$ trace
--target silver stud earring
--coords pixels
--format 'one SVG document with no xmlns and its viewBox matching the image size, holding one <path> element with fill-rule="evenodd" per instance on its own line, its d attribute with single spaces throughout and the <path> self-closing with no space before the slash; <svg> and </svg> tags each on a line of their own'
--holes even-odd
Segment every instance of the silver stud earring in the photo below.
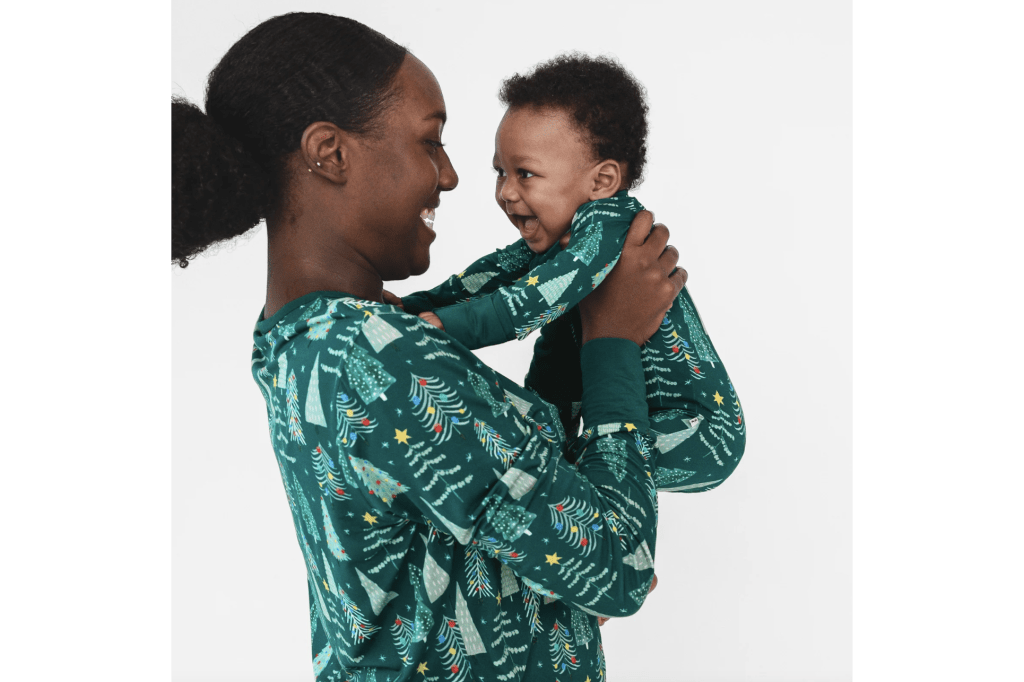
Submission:
<svg viewBox="0 0 1024 682">
<path fill-rule="evenodd" d="M 307 171 L 312 172 L 312 169 L 310 168 L 307 169 L 309 170 Z"/>
<path fill-rule="evenodd" d="M 318 161 L 316 165 L 319 167 L 321 166 L 321 163 L 319 162 Z"/>
</svg>

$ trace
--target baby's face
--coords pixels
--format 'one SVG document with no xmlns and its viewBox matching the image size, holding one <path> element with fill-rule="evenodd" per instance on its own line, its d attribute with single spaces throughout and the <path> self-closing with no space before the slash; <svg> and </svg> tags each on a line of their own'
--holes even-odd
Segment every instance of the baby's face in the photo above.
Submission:
<svg viewBox="0 0 1024 682">
<path fill-rule="evenodd" d="M 507 111 L 498 128 L 495 139 L 494 167 L 497 172 L 495 199 L 533 252 L 542 253 L 561 240 L 564 247 L 568 241 L 570 224 L 577 208 L 588 201 L 592 186 L 590 171 L 593 164 L 592 151 L 572 125 L 567 113 L 556 109 L 519 108 Z"/>
</svg>

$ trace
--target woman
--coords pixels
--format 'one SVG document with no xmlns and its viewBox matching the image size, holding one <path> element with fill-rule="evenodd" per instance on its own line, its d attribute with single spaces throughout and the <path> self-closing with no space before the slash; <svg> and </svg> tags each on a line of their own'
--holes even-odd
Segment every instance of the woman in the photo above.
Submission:
<svg viewBox="0 0 1024 682">
<path fill-rule="evenodd" d="M 253 373 L 267 403 L 271 435 L 307 569 L 315 671 L 320 679 L 409 680 L 599 679 L 605 672 L 596 617 L 633 614 L 643 602 L 653 577 L 656 512 L 639 346 L 653 333 L 685 281 L 663 225 L 650 229 L 650 214 L 637 216 L 617 268 L 580 309 L 583 326 L 583 418 L 599 437 L 568 444 L 553 407 L 483 365 L 456 341 L 384 300 L 383 282 L 423 273 L 429 264 L 433 211 L 459 180 L 440 142 L 446 115 L 441 90 L 427 66 L 385 37 L 352 20 L 318 14 L 291 14 L 267 20 L 230 48 L 210 77 L 205 113 L 182 101 L 173 103 L 174 185 L 172 257 L 182 264 L 211 243 L 240 234 L 265 217 L 268 231 L 267 303 L 254 332 Z M 572 445 L 576 467 L 561 457 Z"/>
</svg>

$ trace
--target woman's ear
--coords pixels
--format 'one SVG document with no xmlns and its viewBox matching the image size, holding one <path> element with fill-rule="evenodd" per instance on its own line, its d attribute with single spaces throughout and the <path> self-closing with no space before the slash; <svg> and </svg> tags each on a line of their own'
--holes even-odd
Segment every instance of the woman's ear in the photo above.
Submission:
<svg viewBox="0 0 1024 682">
<path fill-rule="evenodd" d="M 352 146 L 355 142 L 354 136 L 330 122 L 314 122 L 305 129 L 300 144 L 300 152 L 302 160 L 307 166 L 307 175 L 314 174 L 336 184 L 345 184 L 351 163 Z"/>
<path fill-rule="evenodd" d="M 621 189 L 622 179 L 624 175 L 622 165 L 617 161 L 608 159 L 599 162 L 593 169 L 591 176 L 592 183 L 589 201 L 611 197 Z"/>
</svg>

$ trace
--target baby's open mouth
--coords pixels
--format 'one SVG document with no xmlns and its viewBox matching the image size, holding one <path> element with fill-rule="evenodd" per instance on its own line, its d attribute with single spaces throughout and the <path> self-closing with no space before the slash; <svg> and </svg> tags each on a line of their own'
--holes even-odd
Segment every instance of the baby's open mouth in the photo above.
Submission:
<svg viewBox="0 0 1024 682">
<path fill-rule="evenodd" d="M 512 215 L 513 222 L 517 227 L 524 238 L 530 238 L 534 236 L 538 233 L 540 225 L 539 220 L 534 216 Z"/>
</svg>

